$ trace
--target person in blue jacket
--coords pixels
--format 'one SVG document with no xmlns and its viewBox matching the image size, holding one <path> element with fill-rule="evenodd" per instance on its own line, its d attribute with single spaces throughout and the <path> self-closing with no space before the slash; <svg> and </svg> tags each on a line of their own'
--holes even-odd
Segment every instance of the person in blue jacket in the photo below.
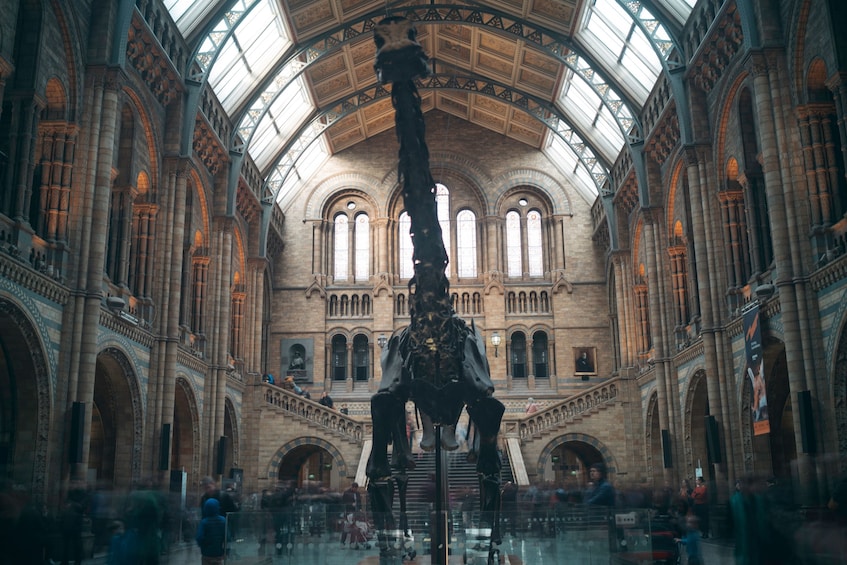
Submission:
<svg viewBox="0 0 847 565">
<path fill-rule="evenodd" d="M 589 477 L 594 486 L 586 494 L 584 502 L 589 505 L 610 506 L 614 506 L 616 497 L 614 487 L 608 482 L 606 468 L 604 464 L 600 463 L 595 463 L 590 466 L 589 471 Z"/>
<path fill-rule="evenodd" d="M 198 527 L 196 540 L 201 552 L 203 565 L 223 565 L 225 556 L 226 536 L 226 518 L 220 514 L 220 502 L 215 498 L 208 498 L 203 505 L 202 513 L 203 517 Z"/>
</svg>

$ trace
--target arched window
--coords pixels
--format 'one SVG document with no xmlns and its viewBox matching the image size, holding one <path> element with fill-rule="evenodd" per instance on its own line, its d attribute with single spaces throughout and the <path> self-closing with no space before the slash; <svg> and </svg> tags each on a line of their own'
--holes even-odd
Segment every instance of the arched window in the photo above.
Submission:
<svg viewBox="0 0 847 565">
<path fill-rule="evenodd" d="M 532 355 L 533 355 L 534 373 L 537 378 L 549 378 L 548 361 L 548 341 L 546 332 L 538 331 L 533 334 Z"/>
<path fill-rule="evenodd" d="M 473 278 L 477 276 L 477 253 L 476 230 L 476 215 L 471 211 L 466 209 L 459 212 L 457 216 L 457 273 L 460 278 Z"/>
<path fill-rule="evenodd" d="M 449 190 L 443 185 L 439 183 L 436 186 L 436 199 L 437 215 L 442 234 L 442 239 L 444 247 L 449 252 L 451 248 L 450 212 Z"/>
<path fill-rule="evenodd" d="M 405 210 L 400 216 L 398 223 L 399 233 L 398 232 L 399 244 L 399 266 L 400 278 L 405 279 L 411 279 L 414 273 L 413 256 L 413 249 L 410 232 L 411 224 L 411 218 Z"/>
<path fill-rule="evenodd" d="M 368 338 L 363 335 L 356 335 L 353 341 L 353 349 L 355 381 L 368 381 L 370 371 Z"/>
<path fill-rule="evenodd" d="M 506 216 L 507 274 L 510 277 L 520 277 L 522 272 L 521 242 L 520 227 L 520 214 L 515 211 L 509 211 Z"/>
<path fill-rule="evenodd" d="M 334 224 L 334 279 L 337 281 L 347 281 L 349 274 L 349 261 L 348 257 L 349 249 L 349 232 L 348 225 L 349 221 L 347 215 L 340 214 L 335 217 Z"/>
<path fill-rule="evenodd" d="M 525 209 L 529 204 L 526 198 L 522 198 L 517 202 L 522 208 L 509 210 L 506 215 L 506 272 L 508 277 L 517 278 L 526 275 L 533 277 L 542 277 L 544 273 L 545 258 L 543 224 L 542 212 L 538 208 Z"/>
<path fill-rule="evenodd" d="M 522 332 L 516 332 L 512 335 L 511 342 L 511 354 L 512 376 L 514 378 L 522 379 L 527 377 L 527 360 L 526 337 Z"/>
<path fill-rule="evenodd" d="M 347 341 L 345 336 L 341 335 L 335 335 L 332 340 L 332 379 L 342 381 L 346 380 L 347 372 Z"/>
<path fill-rule="evenodd" d="M 368 281 L 370 273 L 370 238 L 369 219 L 368 215 L 364 213 L 359 213 L 355 219 L 355 282 Z"/>
<path fill-rule="evenodd" d="M 541 218 L 541 213 L 537 210 L 530 210 L 527 215 L 527 255 L 528 259 L 529 275 L 533 277 L 543 276 L 543 260 Z"/>
</svg>

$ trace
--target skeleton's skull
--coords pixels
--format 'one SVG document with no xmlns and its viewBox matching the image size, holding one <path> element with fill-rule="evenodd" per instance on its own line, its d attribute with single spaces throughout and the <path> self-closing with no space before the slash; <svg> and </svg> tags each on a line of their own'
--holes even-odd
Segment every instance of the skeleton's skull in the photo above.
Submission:
<svg viewBox="0 0 847 565">
<path fill-rule="evenodd" d="M 427 57 L 416 38 L 416 29 L 411 21 L 403 17 L 393 16 L 384 19 L 377 23 L 374 29 L 374 39 L 377 49 L 374 67 L 377 73 L 377 78 L 380 83 L 394 82 L 413 79 L 419 76 L 427 76 L 429 72 Z"/>
</svg>

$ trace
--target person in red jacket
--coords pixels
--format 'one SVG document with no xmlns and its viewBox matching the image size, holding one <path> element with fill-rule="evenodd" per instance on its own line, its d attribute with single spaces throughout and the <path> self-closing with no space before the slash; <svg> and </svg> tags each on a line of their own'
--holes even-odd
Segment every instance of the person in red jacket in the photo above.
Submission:
<svg viewBox="0 0 847 565">
<path fill-rule="evenodd" d="M 708 491 L 703 476 L 697 477 L 695 487 L 692 493 L 692 501 L 693 499 L 692 510 L 693 514 L 698 518 L 703 539 L 708 538 L 709 526 L 709 510 Z"/>
</svg>

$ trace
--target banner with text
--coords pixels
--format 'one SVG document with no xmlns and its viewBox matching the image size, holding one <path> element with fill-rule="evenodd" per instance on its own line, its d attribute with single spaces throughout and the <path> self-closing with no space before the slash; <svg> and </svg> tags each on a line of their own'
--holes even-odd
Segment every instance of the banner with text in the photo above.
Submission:
<svg viewBox="0 0 847 565">
<path fill-rule="evenodd" d="M 766 434 L 770 432 L 764 370 L 764 364 L 758 304 L 744 313 L 743 318 L 743 324 L 745 339 L 745 352 L 746 356 L 745 377 L 750 379 L 753 391 L 750 408 L 753 425 L 754 435 Z"/>
</svg>

